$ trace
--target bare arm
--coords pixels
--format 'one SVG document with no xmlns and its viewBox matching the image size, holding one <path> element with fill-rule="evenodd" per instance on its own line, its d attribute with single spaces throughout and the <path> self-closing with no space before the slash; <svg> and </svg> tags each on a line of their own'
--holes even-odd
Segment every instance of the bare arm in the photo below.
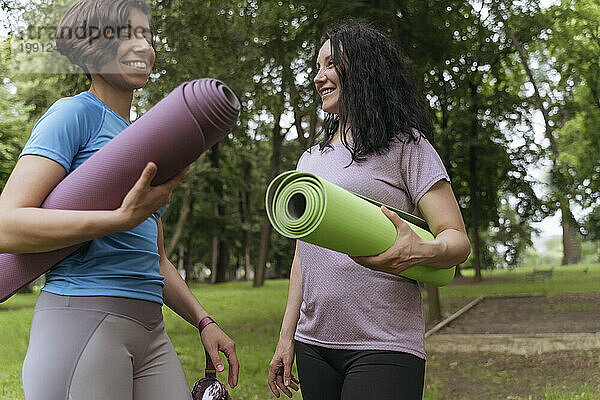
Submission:
<svg viewBox="0 0 600 400">
<path fill-rule="evenodd" d="M 291 269 L 287 304 L 282 323 L 280 334 L 280 338 L 288 340 L 293 340 L 297 324 L 299 319 L 299 315 L 302 302 L 301 273 L 300 259 L 298 247 L 298 243 L 296 243 L 296 247 Z"/>
<path fill-rule="evenodd" d="M 298 242 L 296 242 L 296 248 L 291 268 L 288 299 L 282 323 L 279 340 L 276 348 L 275 353 L 269 366 L 269 385 L 272 392 L 276 397 L 280 396 L 278 388 L 290 398 L 292 394 L 288 387 L 289 385 L 293 390 L 298 390 L 298 380 L 292 375 L 291 371 L 294 360 L 294 335 L 299 318 L 301 305 L 303 300 L 302 296 L 301 277 L 301 268 Z"/>
<path fill-rule="evenodd" d="M 0 252 L 19 253 L 31 253 L 49 251 L 70 246 L 113 233 L 132 229 L 169 201 L 170 194 L 185 175 L 186 170 L 165 184 L 153 187 L 150 183 L 156 174 L 157 168 L 155 164 L 149 163 L 144 170 L 139 180 L 127 195 L 119 209 L 108 211 L 82 211 L 42 209 L 40 206 L 49 193 L 63 178 L 66 172 L 60 164 L 44 157 L 28 155 L 21 158 L 12 172 L 0 197 Z"/>
<path fill-rule="evenodd" d="M 426 241 L 422 244 L 425 249 L 428 245 L 432 250 L 431 255 L 423 264 L 444 268 L 450 267 L 464 262 L 470 254 L 470 244 L 460 210 L 450 184 L 444 180 L 440 180 L 422 197 L 418 204 L 419 209 L 429 224 L 431 230 L 436 237 L 436 240 L 430 242 Z"/>
<path fill-rule="evenodd" d="M 208 315 L 191 291 L 174 266 L 168 259 L 165 254 L 164 241 L 164 237 L 162 225 L 162 220 L 158 221 L 158 249 L 160 257 L 160 273 L 164 278 L 163 299 L 165 304 L 193 326 L 198 327 L 200 320 Z"/>
<path fill-rule="evenodd" d="M 351 257 L 358 263 L 366 267 L 393 274 L 397 274 L 416 265 L 427 265 L 440 268 L 450 268 L 455 265 L 464 262 L 470 253 L 470 245 L 459 208 L 450 185 L 447 181 L 440 180 L 422 197 L 418 204 L 419 209 L 427 221 L 432 232 L 437 237 L 432 241 L 428 241 L 421 238 L 395 213 L 382 206 L 382 211 L 395 225 L 397 229 L 397 237 L 395 243 L 386 251 L 376 256 L 370 257 Z"/>
<path fill-rule="evenodd" d="M 163 298 L 166 305 L 188 322 L 197 328 L 201 319 L 209 315 L 200 304 L 174 266 L 168 259 L 165 254 L 163 229 L 161 220 L 159 218 L 158 225 L 158 249 L 160 257 L 160 271 L 164 278 Z M 224 370 L 224 366 L 218 352 L 221 351 L 226 355 L 229 362 L 229 375 L 228 380 L 229 384 L 232 388 L 236 386 L 238 381 L 239 365 L 234 343 L 221 329 L 218 325 L 211 323 L 202 330 L 201 337 L 204 347 L 219 372 Z"/>
</svg>

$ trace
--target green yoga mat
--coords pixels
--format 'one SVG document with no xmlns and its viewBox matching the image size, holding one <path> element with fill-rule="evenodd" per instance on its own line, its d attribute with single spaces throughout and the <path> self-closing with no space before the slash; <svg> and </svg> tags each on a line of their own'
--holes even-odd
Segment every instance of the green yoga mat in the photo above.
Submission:
<svg viewBox="0 0 600 400">
<path fill-rule="evenodd" d="M 286 237 L 299 240 L 353 256 L 370 256 L 382 253 L 394 244 L 397 234 L 395 226 L 380 210 L 381 204 L 373 200 L 360 196 L 333 184 L 311 173 L 294 171 L 287 171 L 274 178 L 266 191 L 266 208 L 268 217 L 275 230 Z M 437 286 L 447 285 L 454 277 L 455 267 L 448 269 L 441 269 L 429 266 L 416 266 L 400 273 L 401 276 Z M 386 206 L 391 210 L 399 214 L 420 237 L 426 240 L 433 240 L 434 236 L 429 230 L 425 221 L 411 214 Z"/>
</svg>

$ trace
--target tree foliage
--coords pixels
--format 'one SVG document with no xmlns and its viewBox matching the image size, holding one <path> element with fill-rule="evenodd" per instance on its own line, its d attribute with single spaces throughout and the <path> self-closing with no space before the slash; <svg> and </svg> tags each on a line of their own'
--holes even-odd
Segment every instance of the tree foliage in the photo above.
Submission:
<svg viewBox="0 0 600 400">
<path fill-rule="evenodd" d="M 176 190 L 164 220 L 169 257 L 184 268 L 189 279 L 229 280 L 264 272 L 266 277 L 284 277 L 288 275 L 295 243 L 272 232 L 264 218 L 264 193 L 269 180 L 281 170 L 293 169 L 301 152 L 317 137 L 321 120 L 320 101 L 313 88 L 314 61 L 326 27 L 353 18 L 369 21 L 396 42 L 409 59 L 412 72 L 428 100 L 436 132 L 435 145 L 446 165 L 474 247 L 470 263 L 477 270 L 497 265 L 515 266 L 531 241 L 531 224 L 560 209 L 560 198 L 587 207 L 597 204 L 600 144 L 600 88 L 599 7 L 594 0 L 570 0 L 543 10 L 537 1 L 509 2 L 497 0 L 392 0 L 325 2 L 312 0 L 248 1 L 207 0 L 201 3 L 170 0 L 152 0 L 153 26 L 157 61 L 148 86 L 135 94 L 134 112 L 141 115 L 181 82 L 199 77 L 221 78 L 239 97 L 242 107 L 240 118 L 231 135 L 195 162 L 182 185 Z M 4 80 L 0 93 L 0 183 L 4 181 L 32 125 L 57 98 L 86 90 L 88 83 L 83 74 L 38 72 L 48 68 L 33 61 L 16 69 L 0 62 Z M 537 184 L 528 172 L 541 160 L 553 158 L 549 144 L 536 139 L 534 131 L 539 105 L 531 91 L 531 81 L 515 48 L 517 41 L 522 47 L 540 91 L 558 147 L 552 195 L 540 200 L 533 188 Z M 42 0 L 25 9 L 17 2 L 5 2 L 12 16 L 19 16 L 31 26 L 49 23 L 65 0 Z M 27 35 L 27 31 L 11 31 L 10 35 Z"/>
</svg>

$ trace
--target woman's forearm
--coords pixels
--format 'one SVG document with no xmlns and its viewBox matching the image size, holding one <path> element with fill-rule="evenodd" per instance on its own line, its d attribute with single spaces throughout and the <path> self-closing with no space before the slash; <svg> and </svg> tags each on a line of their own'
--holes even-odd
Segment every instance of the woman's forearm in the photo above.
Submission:
<svg viewBox="0 0 600 400">
<path fill-rule="evenodd" d="M 299 317 L 302 300 L 301 273 L 300 258 L 297 244 L 294 258 L 291 269 L 290 278 L 288 298 L 286 308 L 283 319 L 280 334 L 280 339 L 285 339 L 292 340 L 294 336 Z"/>
<path fill-rule="evenodd" d="M 435 240 L 423 243 L 422 248 L 417 252 L 421 254 L 422 260 L 417 265 L 426 265 L 441 268 L 449 268 L 462 263 L 466 260 L 470 253 L 470 244 L 466 233 L 453 229 L 448 229 L 439 233 Z"/>
<path fill-rule="evenodd" d="M 26 207 L 27 208 L 0 209 L 0 253 L 32 253 L 50 251 L 81 243 L 113 233 L 125 230 L 123 219 L 118 211 L 89 211 L 57 210 Z"/>
<path fill-rule="evenodd" d="M 163 292 L 164 303 L 176 313 L 192 325 L 197 327 L 201 319 L 208 315 L 191 291 L 173 264 L 167 260 L 163 260 L 160 265 L 161 275 L 165 277 Z"/>
<path fill-rule="evenodd" d="M 164 303 L 176 313 L 193 326 L 198 327 L 200 320 L 209 315 L 200 304 L 187 285 L 173 264 L 167 258 L 164 245 L 164 236 L 162 224 L 162 219 L 157 222 L 158 232 L 158 240 L 157 245 L 160 258 L 160 272 L 164 279 L 163 297 Z"/>
</svg>

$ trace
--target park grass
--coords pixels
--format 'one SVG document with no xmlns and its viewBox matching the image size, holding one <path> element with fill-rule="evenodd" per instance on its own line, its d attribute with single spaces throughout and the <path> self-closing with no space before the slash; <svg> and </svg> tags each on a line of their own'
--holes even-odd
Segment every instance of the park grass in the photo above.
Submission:
<svg viewBox="0 0 600 400">
<path fill-rule="evenodd" d="M 539 374 L 547 376 L 561 372 L 568 375 L 569 371 L 547 371 L 541 372 L 522 367 L 523 363 L 516 359 L 516 365 L 510 371 L 484 367 L 485 363 L 481 364 L 481 359 L 477 357 L 467 364 L 463 358 L 460 362 L 451 362 L 448 367 L 452 370 L 454 382 L 448 386 L 456 388 L 457 384 L 474 386 L 476 389 L 467 390 L 468 394 L 452 393 L 445 389 L 448 382 L 444 382 L 437 376 L 426 375 L 425 387 L 423 400 L 539 400 L 600 400 L 600 387 L 597 382 L 570 382 L 550 383 L 543 378 L 537 379 L 531 375 Z M 527 384 L 541 387 L 532 393 L 522 394 L 513 394 Z M 431 372 L 433 363 L 445 363 L 441 360 L 429 358 L 428 362 L 427 373 Z M 502 357 L 500 354 L 494 357 Z M 515 373 L 518 369 L 520 374 Z"/>
<path fill-rule="evenodd" d="M 287 297 L 288 282 L 283 280 L 268 280 L 262 288 L 254 289 L 251 282 L 236 282 L 214 285 L 203 284 L 192 286 L 192 290 L 212 316 L 236 343 L 238 357 L 241 361 L 240 381 L 238 387 L 232 391 L 235 399 L 265 399 L 273 397 L 267 385 L 267 369 L 276 344 Z M 27 347 L 30 324 L 36 295 L 23 295 L 19 294 L 0 305 L 0 348 L 0 400 L 24 399 L 21 384 L 21 366 Z M 203 349 L 196 329 L 185 322 L 169 309 L 164 307 L 164 315 L 166 328 L 183 365 L 190 385 L 203 376 L 205 359 Z M 226 372 L 221 374 L 221 381 L 226 381 Z"/>
<path fill-rule="evenodd" d="M 565 399 L 582 400 L 596 400 L 600 399 L 600 390 L 596 387 L 594 387 L 588 384 L 584 384 L 582 385 L 570 390 L 565 387 L 561 386 L 555 386 L 549 385 L 545 390 L 543 394 L 543 400 L 561 400 Z"/>
<path fill-rule="evenodd" d="M 483 282 L 475 284 L 471 280 L 457 279 L 451 284 L 440 289 L 440 298 L 474 298 L 481 295 L 492 296 L 528 294 L 559 295 L 569 293 L 591 292 L 600 290 L 600 264 L 577 264 L 579 265 L 557 266 L 550 265 L 531 267 L 523 267 L 511 270 L 482 270 Z M 526 275 L 534 270 L 546 270 L 553 269 L 553 275 L 551 279 L 538 279 L 531 281 L 526 279 Z M 463 273 L 469 279 L 474 275 L 473 270 L 468 270 Z"/>
<path fill-rule="evenodd" d="M 192 286 L 192 290 L 212 316 L 236 343 L 238 355 L 241 361 L 240 381 L 238 387 L 231 392 L 236 400 L 273 398 L 267 386 L 267 368 L 275 347 L 287 297 L 288 282 L 284 280 L 268 280 L 262 288 L 253 288 L 250 282 L 234 282 L 215 285 L 201 284 Z M 510 271 L 483 271 L 483 283 L 473 283 L 471 279 L 462 278 L 439 290 L 442 304 L 451 304 L 455 307 L 480 295 L 544 294 L 551 295 L 580 292 L 600 291 L 600 263 L 574 266 L 555 266 L 552 280 L 526 281 L 525 276 L 533 268 L 521 268 Z M 21 384 L 21 366 L 26 350 L 30 325 L 36 294 L 18 294 L 0 305 L 0 400 L 24 399 Z M 164 311 L 165 325 L 183 365 L 190 385 L 203 376 L 204 362 L 204 353 L 196 330 L 165 307 Z M 592 399 L 600 398 L 600 388 L 581 382 L 581 387 L 559 387 L 547 386 L 543 393 L 539 393 L 527 398 L 551 400 Z M 428 376 L 426 380 L 425 400 L 446 399 L 444 384 Z M 473 367 L 473 373 L 485 373 Z M 226 381 L 225 372 L 220 380 Z M 535 269 L 544 269 L 538 265 Z"/>
</svg>

